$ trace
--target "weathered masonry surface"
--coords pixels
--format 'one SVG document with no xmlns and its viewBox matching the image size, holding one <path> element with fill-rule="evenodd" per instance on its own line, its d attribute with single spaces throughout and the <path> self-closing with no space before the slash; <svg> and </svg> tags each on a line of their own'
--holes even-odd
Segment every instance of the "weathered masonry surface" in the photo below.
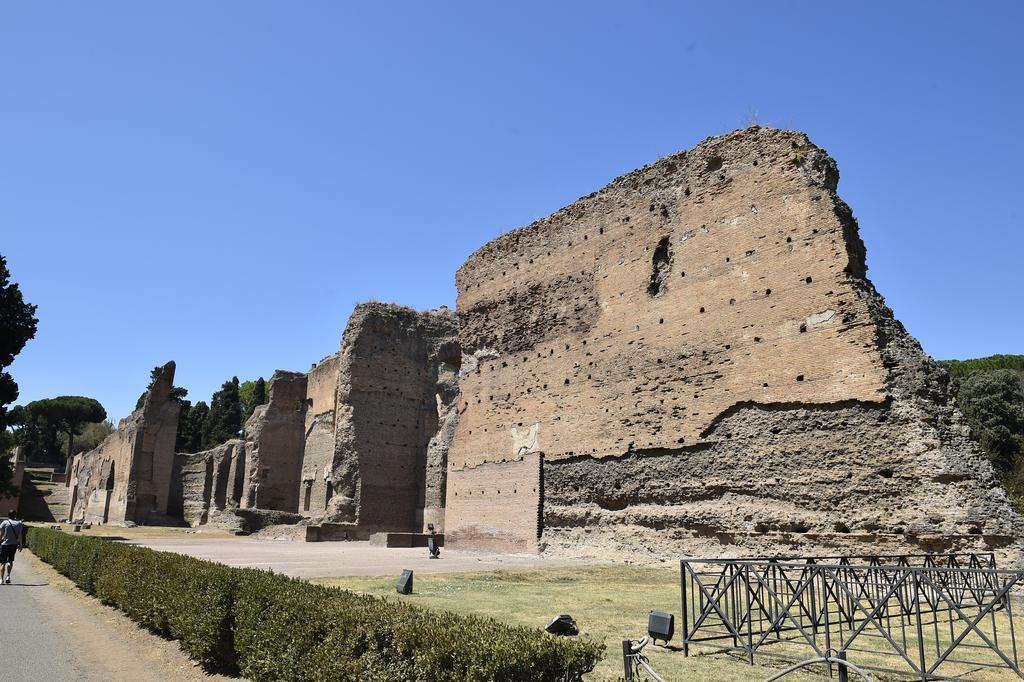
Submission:
<svg viewBox="0 0 1024 682">
<path fill-rule="evenodd" d="M 142 406 L 120 422 L 115 432 L 111 434 L 94 450 L 76 455 L 69 465 L 68 485 L 71 489 L 70 518 L 98 523 L 122 524 L 129 522 L 141 524 L 163 522 L 167 519 L 175 443 L 180 404 L 170 397 L 176 365 L 169 361 L 162 368 L 144 398 Z"/>
<path fill-rule="evenodd" d="M 350 527 L 357 537 L 383 531 L 420 532 L 426 522 L 443 522 L 444 492 L 444 460 L 456 416 L 453 405 L 459 361 L 456 315 L 444 309 L 422 313 L 397 305 L 369 303 L 359 305 L 349 319 L 339 353 L 319 364 L 309 375 L 311 405 L 307 405 L 306 446 L 301 475 L 300 513 Z"/>
<path fill-rule="evenodd" d="M 897 321 L 866 277 L 865 250 L 851 211 L 835 192 L 839 174 L 833 159 L 798 132 L 753 128 L 716 138 L 633 172 L 541 221 L 498 238 L 474 253 L 456 275 L 462 358 L 458 428 L 448 456 L 447 541 L 453 546 L 503 546 L 588 554 L 607 547 L 658 553 L 779 551 L 780 547 L 844 547 L 867 541 L 892 549 L 1007 548 L 1019 534 L 1021 524 L 947 396 L 944 374 Z"/>
<path fill-rule="evenodd" d="M 169 514 L 176 518 L 181 518 L 192 528 L 210 522 L 217 512 L 238 509 L 243 496 L 246 459 L 246 443 L 239 439 L 232 439 L 209 450 L 191 454 L 176 454 L 173 469 Z"/>
<path fill-rule="evenodd" d="M 295 512 L 298 504 L 298 480 L 304 441 L 304 428 L 309 381 L 306 374 L 277 370 L 273 375 L 269 384 L 268 403 L 257 407 L 245 424 L 244 481 L 238 507 L 251 508 Z"/>
</svg>

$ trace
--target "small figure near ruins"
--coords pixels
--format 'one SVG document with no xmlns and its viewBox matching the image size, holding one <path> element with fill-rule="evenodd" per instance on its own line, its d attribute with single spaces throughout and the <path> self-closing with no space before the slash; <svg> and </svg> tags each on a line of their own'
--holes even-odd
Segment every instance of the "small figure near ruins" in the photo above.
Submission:
<svg viewBox="0 0 1024 682">
<path fill-rule="evenodd" d="M 16 510 L 10 510 L 7 519 L 0 523 L 0 584 L 10 584 L 11 582 L 15 554 L 23 548 L 25 540 L 25 528 Z"/>
</svg>

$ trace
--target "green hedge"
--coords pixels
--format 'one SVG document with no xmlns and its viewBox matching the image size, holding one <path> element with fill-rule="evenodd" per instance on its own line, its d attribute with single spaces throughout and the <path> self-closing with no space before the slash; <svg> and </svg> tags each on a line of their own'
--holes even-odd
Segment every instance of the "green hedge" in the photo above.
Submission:
<svg viewBox="0 0 1024 682">
<path fill-rule="evenodd" d="M 538 630 L 507 625 L 488 619 L 427 610 L 407 604 L 316 585 L 263 570 L 239 569 L 183 556 L 33 526 L 28 533 L 28 546 L 34 553 L 85 590 L 158 633 L 180 640 L 182 648 L 209 669 L 236 671 L 253 680 L 356 680 L 360 682 L 408 680 L 428 682 L 549 680 L 553 682 L 577 679 L 594 668 L 605 646 L 587 639 L 554 638 Z"/>
</svg>

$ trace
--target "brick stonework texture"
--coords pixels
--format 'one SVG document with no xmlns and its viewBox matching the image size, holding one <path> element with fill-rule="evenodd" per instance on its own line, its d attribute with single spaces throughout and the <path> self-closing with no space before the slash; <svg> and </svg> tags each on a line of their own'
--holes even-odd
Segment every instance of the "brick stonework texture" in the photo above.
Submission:
<svg viewBox="0 0 1024 682">
<path fill-rule="evenodd" d="M 459 422 L 449 454 L 447 529 L 450 546 L 528 548 L 587 555 L 611 549 L 658 554 L 834 550 L 871 544 L 878 550 L 1009 549 L 1021 528 L 981 451 L 967 438 L 961 415 L 949 404 L 944 373 L 895 319 L 866 277 L 865 250 L 851 211 L 835 192 L 839 174 L 833 160 L 800 133 L 755 127 L 716 138 L 628 174 L 547 218 L 498 238 L 474 253 L 457 273 L 459 324 L 463 355 Z M 531 484 L 537 472 L 523 464 L 530 454 L 543 454 L 543 484 Z M 540 524 L 525 522 L 539 506 Z"/>
</svg>

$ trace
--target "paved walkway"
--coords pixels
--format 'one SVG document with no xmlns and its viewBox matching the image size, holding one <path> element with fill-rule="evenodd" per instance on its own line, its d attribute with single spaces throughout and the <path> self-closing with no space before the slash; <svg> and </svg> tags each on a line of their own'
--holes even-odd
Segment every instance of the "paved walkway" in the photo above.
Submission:
<svg viewBox="0 0 1024 682">
<path fill-rule="evenodd" d="M 0 584 L 0 636 L 6 654 L 0 676 L 13 682 L 41 680 L 63 681 L 104 679 L 79 658 L 61 633 L 67 631 L 66 624 L 58 621 L 49 603 L 56 595 L 53 589 L 35 568 L 25 553 L 21 552 L 16 557 L 11 585 Z"/>
<path fill-rule="evenodd" d="M 162 639 L 139 627 L 122 614 L 83 594 L 62 576 L 27 552 L 19 552 L 15 560 L 12 584 L 0 585 L 0 643 L 4 651 L 0 677 L 3 682 L 96 682 L 158 680 L 225 680 L 229 678 L 207 675 L 182 653 L 175 642 Z"/>
</svg>

